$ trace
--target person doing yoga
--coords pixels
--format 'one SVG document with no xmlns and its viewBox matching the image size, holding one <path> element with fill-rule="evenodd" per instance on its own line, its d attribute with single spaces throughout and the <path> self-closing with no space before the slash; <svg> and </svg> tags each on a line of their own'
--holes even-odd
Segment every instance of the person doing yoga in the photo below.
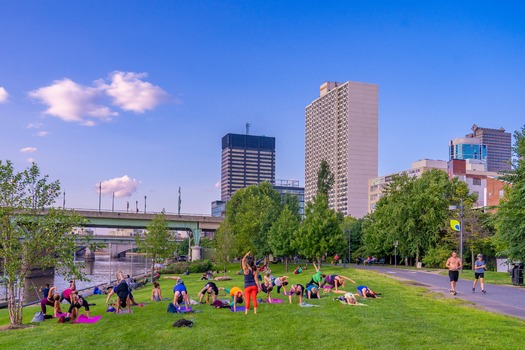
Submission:
<svg viewBox="0 0 525 350">
<path fill-rule="evenodd" d="M 250 252 L 246 253 L 241 262 L 241 266 L 243 271 L 244 277 L 244 294 L 246 301 L 246 305 L 245 314 L 248 314 L 249 309 L 251 301 L 253 301 L 254 313 L 256 315 L 258 306 L 257 299 L 257 294 L 260 288 L 258 278 L 258 271 L 253 257 L 250 256 Z"/>
</svg>

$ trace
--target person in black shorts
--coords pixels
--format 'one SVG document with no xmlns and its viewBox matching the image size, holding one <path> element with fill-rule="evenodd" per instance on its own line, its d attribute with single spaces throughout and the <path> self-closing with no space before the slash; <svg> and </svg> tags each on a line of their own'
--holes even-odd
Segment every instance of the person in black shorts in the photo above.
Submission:
<svg viewBox="0 0 525 350">
<path fill-rule="evenodd" d="M 214 282 L 208 282 L 198 294 L 199 298 L 199 302 L 203 302 L 201 301 L 206 293 L 206 303 L 209 303 L 209 295 L 212 295 L 212 304 L 217 298 L 218 292 L 218 288 Z"/>
<path fill-rule="evenodd" d="M 480 282 L 482 293 L 485 294 L 486 292 L 484 286 L 484 273 L 486 269 L 486 265 L 482 254 L 478 254 L 477 259 L 474 264 L 475 270 L 475 278 L 473 284 L 472 292 L 475 293 L 477 283 Z"/>
<path fill-rule="evenodd" d="M 457 253 L 453 250 L 451 257 L 447 259 L 446 266 L 449 270 L 449 275 L 451 290 L 450 289 L 450 294 L 457 295 L 456 286 L 459 276 L 459 271 L 462 266 L 462 264 L 461 260 L 457 257 Z"/>
</svg>

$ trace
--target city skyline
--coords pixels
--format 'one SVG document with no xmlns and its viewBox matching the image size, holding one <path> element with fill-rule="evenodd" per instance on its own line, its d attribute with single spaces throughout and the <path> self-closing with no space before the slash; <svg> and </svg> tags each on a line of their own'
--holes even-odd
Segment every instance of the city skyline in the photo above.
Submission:
<svg viewBox="0 0 525 350">
<path fill-rule="evenodd" d="M 220 138 L 229 133 L 244 133 L 245 123 L 251 123 L 250 134 L 276 137 L 276 178 L 298 180 L 304 186 L 304 107 L 318 97 L 317 87 L 325 81 L 361 81 L 379 85 L 379 176 L 400 171 L 419 159 L 448 159 L 448 142 L 468 131 L 473 124 L 496 129 L 502 127 L 510 134 L 523 126 L 525 62 L 525 4 L 518 1 L 480 3 L 476 1 L 425 3 L 415 1 L 362 3 L 356 2 L 266 3 L 210 2 L 156 2 L 154 7 L 143 1 L 75 2 L 6 1 L 0 5 L 0 46 L 5 54 L 0 56 L 0 160 L 12 160 L 17 170 L 26 168 L 32 158 L 51 179 L 60 181 L 66 196 L 66 207 L 98 209 L 98 183 L 103 182 L 102 209 L 112 209 L 112 192 L 116 192 L 115 210 L 126 210 L 126 201 L 143 207 L 146 195 L 148 211 L 177 212 L 178 188 L 182 188 L 182 213 L 210 214 L 210 203 L 220 197 Z"/>
</svg>

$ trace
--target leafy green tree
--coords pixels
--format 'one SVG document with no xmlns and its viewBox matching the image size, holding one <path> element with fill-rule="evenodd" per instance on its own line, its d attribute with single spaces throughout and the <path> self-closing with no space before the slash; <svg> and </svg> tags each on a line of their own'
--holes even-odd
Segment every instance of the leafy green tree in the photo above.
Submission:
<svg viewBox="0 0 525 350">
<path fill-rule="evenodd" d="M 320 167 L 318 172 L 317 189 L 317 193 L 323 194 L 328 197 L 329 193 L 333 186 L 335 182 L 334 176 L 330 169 L 330 167 L 327 161 L 323 159 L 320 164 Z"/>
<path fill-rule="evenodd" d="M 287 208 L 296 216 L 298 220 L 301 220 L 300 207 L 299 200 L 297 196 L 287 192 L 284 198 L 283 208 Z"/>
<path fill-rule="evenodd" d="M 448 208 L 450 204 L 459 204 L 460 199 L 464 199 L 464 205 L 472 204 L 476 198 L 469 196 L 467 184 L 455 178 L 450 180 L 446 172 L 436 169 L 423 173 L 420 178 L 415 178 L 404 175 L 397 176 L 386 187 L 384 196 L 379 200 L 374 211 L 364 226 L 365 233 L 364 241 L 368 254 L 390 254 L 394 251 L 393 242 L 398 241 L 398 249 L 401 255 L 415 257 L 416 263 L 431 248 L 437 246 L 447 231 L 448 223 L 451 214 Z"/>
<path fill-rule="evenodd" d="M 308 202 L 305 209 L 305 218 L 301 225 L 293 244 L 297 247 L 300 254 L 312 259 L 314 258 L 318 260 L 319 265 L 321 265 L 322 256 L 328 252 L 332 251 L 337 246 L 337 242 L 342 236 L 342 231 L 338 217 L 335 210 L 329 208 L 327 196 L 321 193 L 315 196 L 312 202 Z"/>
<path fill-rule="evenodd" d="M 257 185 L 252 185 L 236 191 L 226 205 L 226 215 L 225 219 L 221 225 L 228 225 L 230 231 L 235 238 L 236 245 L 235 250 L 237 255 L 242 256 L 245 252 L 249 251 L 260 256 L 265 256 L 271 253 L 267 235 L 272 225 L 278 218 L 281 207 L 281 196 L 268 182 L 264 182 Z"/>
<path fill-rule="evenodd" d="M 506 255 L 510 261 L 525 261 L 525 125 L 522 129 L 514 133 L 515 143 L 513 149 L 514 155 L 513 166 L 513 170 L 507 174 L 503 178 L 511 183 L 505 190 L 505 196 L 500 203 L 496 216 L 497 239 L 503 244 L 500 250 L 500 255 Z"/>
<path fill-rule="evenodd" d="M 142 251 L 145 251 L 151 258 L 152 262 L 151 269 L 151 275 L 153 279 L 155 265 L 159 259 L 163 260 L 170 257 L 173 257 L 175 250 L 175 243 L 168 227 L 168 223 L 165 217 L 165 212 L 163 209 L 162 212 L 155 215 L 152 221 L 146 226 L 146 234 L 144 238 L 135 237 L 138 248 Z"/>
<path fill-rule="evenodd" d="M 235 238 L 229 227 L 228 221 L 221 223 L 220 227 L 216 230 L 213 241 L 213 245 L 215 249 L 215 258 L 218 262 L 222 262 L 224 266 L 224 271 L 226 271 L 226 264 L 230 259 L 233 254 L 235 254 Z"/>
<path fill-rule="evenodd" d="M 284 206 L 284 208 L 281 212 L 276 222 L 272 225 L 268 235 L 268 242 L 274 255 L 283 256 L 285 257 L 285 262 L 286 272 L 288 272 L 288 257 L 296 252 L 293 245 L 293 240 L 299 228 L 299 220 L 297 216 L 288 206 Z"/>
<path fill-rule="evenodd" d="M 13 325 L 22 323 L 25 283 L 25 279 L 32 269 L 37 268 L 45 269 L 54 267 L 57 272 L 67 277 L 74 277 L 79 280 L 83 280 L 82 265 L 75 264 L 74 254 L 77 246 L 76 240 L 81 238 L 71 234 L 74 227 L 80 227 L 84 221 L 74 212 L 51 207 L 60 194 L 60 186 L 58 181 L 50 182 L 47 175 L 42 176 L 36 163 L 18 174 L 10 161 L 4 162 L 0 161 L 0 258 L 3 259 L 7 281 L 8 305 L 10 321 Z"/>
</svg>

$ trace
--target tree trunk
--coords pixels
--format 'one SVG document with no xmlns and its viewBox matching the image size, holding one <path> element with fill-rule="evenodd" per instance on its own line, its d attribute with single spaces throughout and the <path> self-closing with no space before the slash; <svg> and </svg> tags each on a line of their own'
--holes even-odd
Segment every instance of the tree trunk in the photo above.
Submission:
<svg viewBox="0 0 525 350">
<path fill-rule="evenodd" d="M 288 272 L 288 256 L 286 256 L 285 259 L 285 268 L 287 274 Z"/>
<path fill-rule="evenodd" d="M 14 279 L 9 279 L 8 286 L 8 305 L 10 321 L 12 325 L 22 325 L 23 299 L 24 295 L 23 294 L 23 282 L 18 285 L 12 280 Z M 17 300 L 17 295 L 19 296 L 18 301 Z"/>
<path fill-rule="evenodd" d="M 471 269 L 474 270 L 476 269 L 474 267 L 475 263 L 474 265 L 475 260 L 474 253 L 474 247 L 475 246 L 471 245 Z"/>
<path fill-rule="evenodd" d="M 321 257 L 317 257 L 318 264 L 318 268 L 321 269 L 322 265 L 322 259 Z"/>
</svg>

